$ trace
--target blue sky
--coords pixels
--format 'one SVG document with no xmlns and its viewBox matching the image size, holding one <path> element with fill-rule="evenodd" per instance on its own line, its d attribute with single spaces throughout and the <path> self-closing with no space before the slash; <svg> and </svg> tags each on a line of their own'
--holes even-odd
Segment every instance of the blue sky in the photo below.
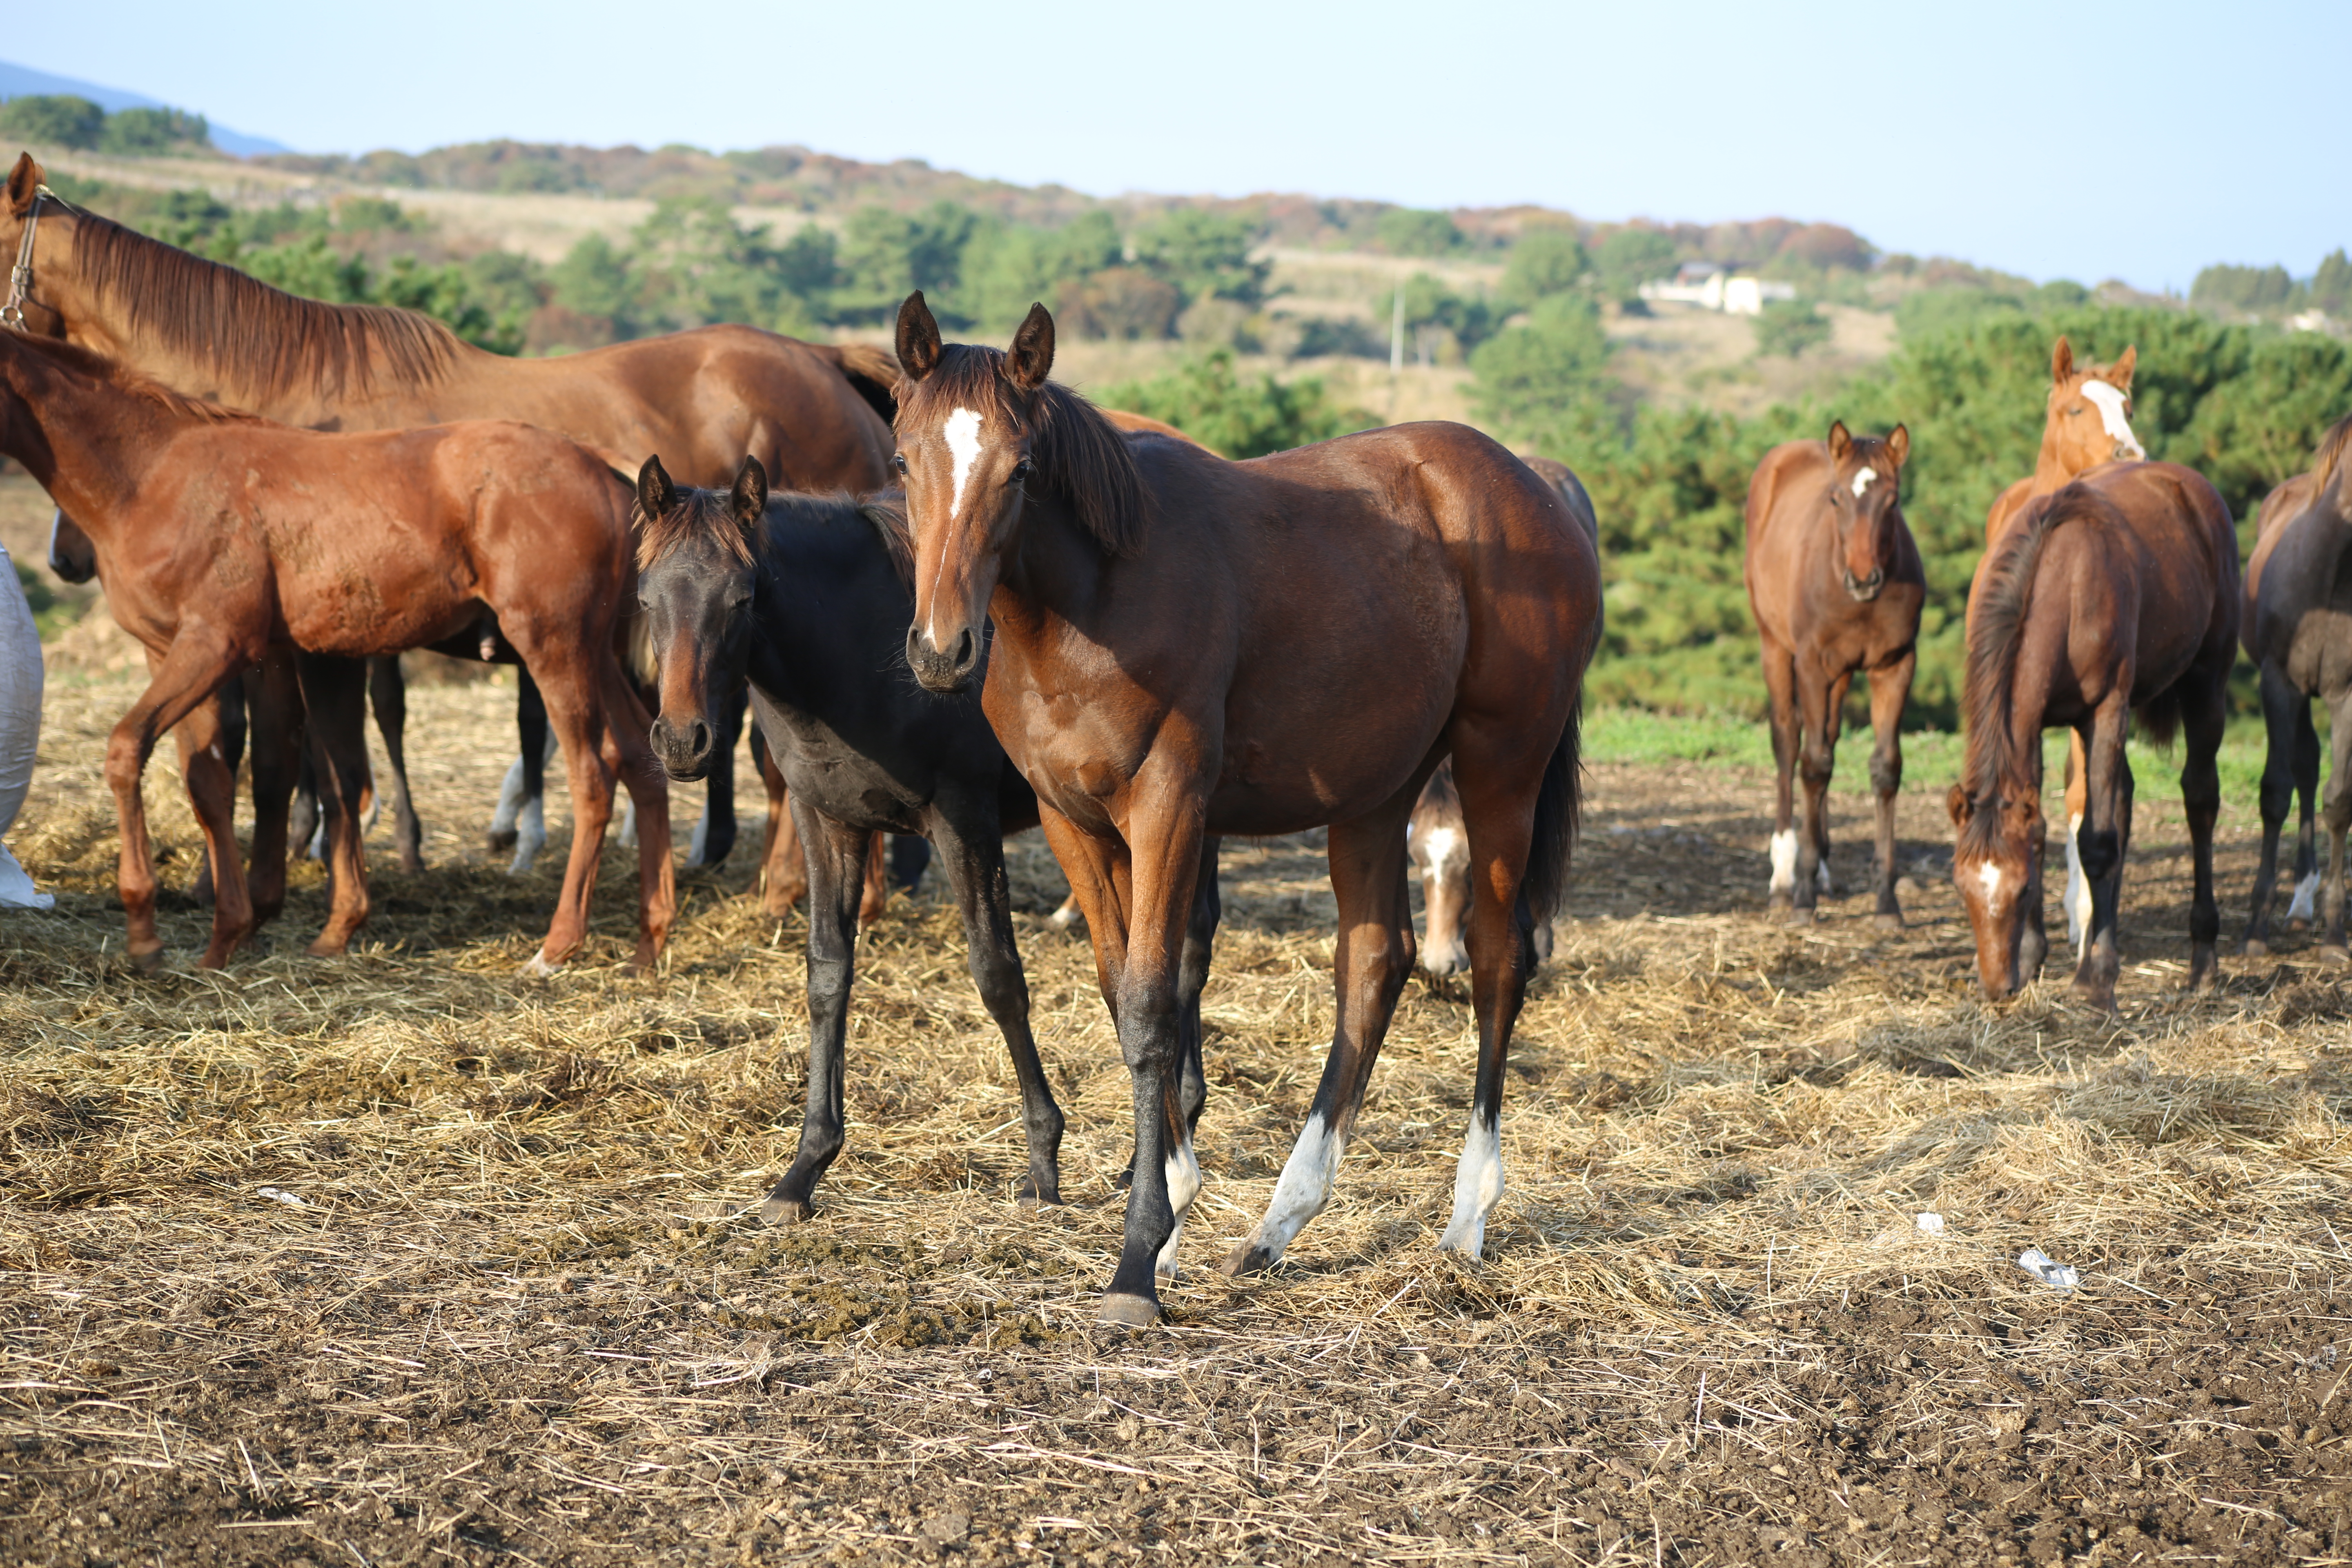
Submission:
<svg viewBox="0 0 2352 1568">
<path fill-rule="evenodd" d="M 1950 254 L 2031 275 L 2183 289 L 2206 261 L 2283 262 L 2299 276 L 2352 237 L 2351 182 L 2336 109 L 2352 52 L 2352 4 L 1976 5 L 1874 8 L 1773 5 L 1193 5 L 897 3 L 511 5 L 414 0 L 394 7 L 321 6 L 314 0 L 107 1 L 19 8 L 0 47 L 19 64 L 131 89 L 304 149 L 356 151 L 492 138 L 734 147 L 792 142 L 867 160 L 904 156 L 1024 183 L 1055 180 L 1093 193 L 1297 191 L 1442 205 L 1541 202 L 1598 219 L 1791 217 L 1845 222 L 1886 249 Z"/>
</svg>

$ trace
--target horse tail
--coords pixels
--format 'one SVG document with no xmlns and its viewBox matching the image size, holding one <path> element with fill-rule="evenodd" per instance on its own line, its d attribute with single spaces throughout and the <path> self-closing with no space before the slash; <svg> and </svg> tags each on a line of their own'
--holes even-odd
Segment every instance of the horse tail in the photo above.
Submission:
<svg viewBox="0 0 2352 1568">
<path fill-rule="evenodd" d="M 1561 735 L 1547 763 L 1536 801 L 1528 867 L 1522 891 L 1538 925 L 1549 921 L 1564 900 L 1570 858 L 1580 823 L 1581 775 L 1580 748 L 1581 684 Z"/>
<path fill-rule="evenodd" d="M 887 425 L 895 423 L 897 405 L 894 389 L 901 371 L 891 351 L 875 344 L 853 342 L 832 345 L 813 345 L 832 363 L 857 394 Z"/>
</svg>

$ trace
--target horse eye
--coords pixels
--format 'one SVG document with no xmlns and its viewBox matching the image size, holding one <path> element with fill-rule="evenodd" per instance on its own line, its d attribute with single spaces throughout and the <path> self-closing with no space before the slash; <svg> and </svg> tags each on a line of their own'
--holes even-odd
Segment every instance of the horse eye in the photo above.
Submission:
<svg viewBox="0 0 2352 1568">
<path fill-rule="evenodd" d="M 894 453 L 889 461 L 889 467 L 898 474 L 903 477 L 908 473 L 908 462 L 903 453 Z"/>
<path fill-rule="evenodd" d="M 1025 481 L 1032 472 L 1032 464 L 1026 458 L 1017 460 L 1011 472 L 1011 481 L 1017 484 Z"/>
</svg>

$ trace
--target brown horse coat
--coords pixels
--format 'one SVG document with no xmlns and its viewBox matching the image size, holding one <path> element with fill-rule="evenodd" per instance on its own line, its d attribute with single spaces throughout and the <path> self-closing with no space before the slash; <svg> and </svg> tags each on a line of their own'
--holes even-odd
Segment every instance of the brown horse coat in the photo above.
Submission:
<svg viewBox="0 0 2352 1568">
<path fill-rule="evenodd" d="M 575 835 L 562 896 L 535 966 L 559 964 L 582 941 L 616 768 L 626 777 L 641 815 L 641 966 L 657 954 L 673 911 L 666 787 L 645 743 L 646 724 L 612 650 L 614 626 L 632 583 L 629 489 L 584 447 L 531 426 L 478 421 L 409 431 L 338 435 L 288 429 L 184 398 L 78 347 L 0 331 L 0 446 L 89 529 L 106 575 L 111 614 L 149 649 L 152 683 L 111 736 L 106 766 L 122 824 L 121 880 L 133 959 L 152 968 L 161 955 L 140 779 L 156 738 L 186 719 L 187 784 L 216 865 L 236 864 L 229 812 L 232 781 L 215 742 L 220 683 L 280 648 L 347 659 L 396 653 L 467 630 L 490 608 L 540 682 L 571 765 Z M 333 826 L 334 912 L 314 952 L 339 952 L 366 913 L 357 808 L 362 762 L 356 708 L 333 707 L 344 727 L 321 740 L 344 808 Z M 244 879 L 217 878 L 214 937 L 204 962 L 223 964 L 252 924 Z M 303 680 L 333 677 L 306 659 Z"/>
</svg>

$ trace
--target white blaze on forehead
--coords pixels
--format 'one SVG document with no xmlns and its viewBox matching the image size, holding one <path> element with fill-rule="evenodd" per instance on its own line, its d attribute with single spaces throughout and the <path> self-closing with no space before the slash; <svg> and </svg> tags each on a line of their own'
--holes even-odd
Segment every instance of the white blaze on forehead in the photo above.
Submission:
<svg viewBox="0 0 2352 1568">
<path fill-rule="evenodd" d="M 1870 485 L 1880 477 L 1874 468 L 1865 467 L 1857 472 L 1852 482 L 1852 493 L 1858 499 L 1864 497 Z"/>
<path fill-rule="evenodd" d="M 1999 898 L 2005 877 L 2000 868 L 1994 862 L 1988 860 L 1979 868 L 1979 879 L 1985 897 L 1989 900 Z"/>
<path fill-rule="evenodd" d="M 2118 447 L 2127 450 L 2134 458 L 2145 458 L 2145 451 L 2131 430 L 2125 414 L 2126 395 L 2115 386 L 2101 381 L 2087 381 L 2083 389 L 2084 395 L 2099 408 L 2106 432 Z"/>
<path fill-rule="evenodd" d="M 982 418 L 977 412 L 958 406 L 945 421 L 944 437 L 953 461 L 950 519 L 959 513 L 969 476 L 981 452 L 980 435 Z"/>
</svg>

